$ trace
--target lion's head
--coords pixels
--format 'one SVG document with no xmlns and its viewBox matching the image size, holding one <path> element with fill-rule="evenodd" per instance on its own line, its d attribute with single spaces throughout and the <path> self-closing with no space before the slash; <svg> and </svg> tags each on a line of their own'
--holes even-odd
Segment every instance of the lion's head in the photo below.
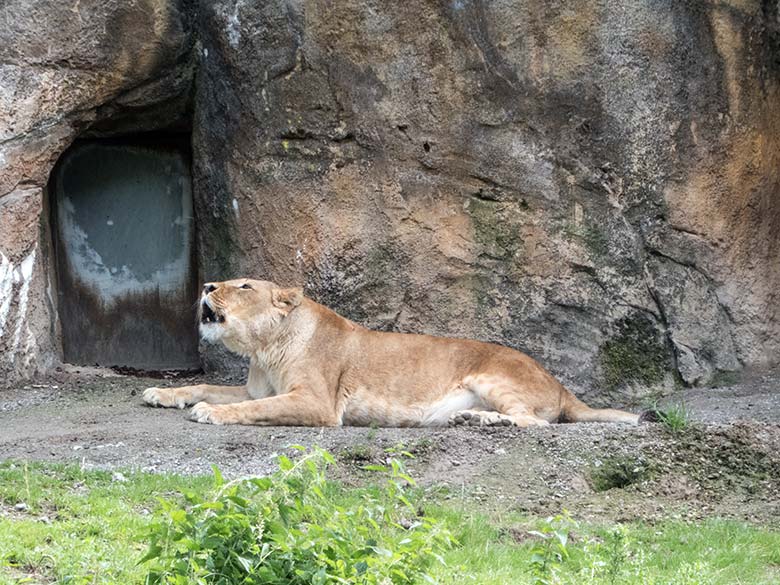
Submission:
<svg viewBox="0 0 780 585">
<path fill-rule="evenodd" d="M 284 320 L 303 300 L 302 288 L 282 288 L 272 282 L 246 279 L 242 278 L 223 282 L 205 283 L 198 310 L 200 334 L 205 340 L 214 342 L 221 341 L 231 350 L 243 355 L 249 355 L 273 336 L 278 327 Z"/>
</svg>

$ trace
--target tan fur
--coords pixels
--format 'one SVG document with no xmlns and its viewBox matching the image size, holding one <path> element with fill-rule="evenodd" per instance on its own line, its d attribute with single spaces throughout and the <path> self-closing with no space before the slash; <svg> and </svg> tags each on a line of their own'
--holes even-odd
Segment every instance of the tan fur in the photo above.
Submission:
<svg viewBox="0 0 780 585">
<path fill-rule="evenodd" d="M 638 416 L 622 411 L 591 409 L 567 390 L 531 357 L 509 348 L 476 341 L 371 331 L 304 297 L 300 288 L 282 288 L 270 282 L 241 279 L 205 285 L 201 305 L 201 334 L 205 339 L 224 343 L 230 350 L 251 358 L 248 384 L 238 387 L 202 385 L 174 389 L 148 388 L 142 397 L 150 405 L 181 408 L 195 403 L 190 415 L 195 421 L 221 424 L 293 425 L 300 426 L 375 425 L 386 426 L 433 426 L 451 424 L 541 426 L 563 419 L 574 421 L 611 421 L 637 423 Z"/>
</svg>

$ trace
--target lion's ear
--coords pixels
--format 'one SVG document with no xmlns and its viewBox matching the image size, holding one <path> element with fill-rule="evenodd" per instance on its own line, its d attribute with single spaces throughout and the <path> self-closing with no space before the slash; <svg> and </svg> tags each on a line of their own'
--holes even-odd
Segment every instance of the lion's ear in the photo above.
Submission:
<svg viewBox="0 0 780 585">
<path fill-rule="evenodd" d="M 301 303 L 303 299 L 303 289 L 299 287 L 294 288 L 278 289 L 274 289 L 272 293 L 272 301 L 275 307 L 282 309 L 287 313 L 291 311 Z"/>
</svg>

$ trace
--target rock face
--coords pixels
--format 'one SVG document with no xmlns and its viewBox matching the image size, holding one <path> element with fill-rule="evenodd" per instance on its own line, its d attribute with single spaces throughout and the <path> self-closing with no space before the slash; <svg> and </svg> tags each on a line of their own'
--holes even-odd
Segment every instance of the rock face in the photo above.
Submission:
<svg viewBox="0 0 780 585">
<path fill-rule="evenodd" d="M 644 391 L 680 380 L 687 384 L 711 383 L 743 368 L 774 365 L 780 352 L 780 117 L 780 23 L 777 4 L 748 1 L 724 3 L 564 1 L 269 1 L 215 0 L 196 5 L 159 2 L 83 7 L 81 20 L 60 4 L 35 4 L 46 16 L 37 18 L 29 3 L 17 0 L 3 9 L 14 26 L 0 32 L 0 141 L 1 261 L 0 287 L 9 286 L 12 307 L 5 316 L 0 368 L 23 376 L 57 361 L 56 308 L 46 301 L 48 261 L 45 233 L 37 229 L 48 172 L 60 153 L 81 131 L 106 134 L 162 127 L 172 112 L 191 113 L 194 199 L 201 275 L 209 279 L 248 274 L 305 286 L 309 295 L 363 324 L 376 328 L 464 336 L 503 343 L 532 354 L 575 390 L 606 401 L 616 392 Z M 36 347 L 26 348 L 28 326 Z"/>
</svg>

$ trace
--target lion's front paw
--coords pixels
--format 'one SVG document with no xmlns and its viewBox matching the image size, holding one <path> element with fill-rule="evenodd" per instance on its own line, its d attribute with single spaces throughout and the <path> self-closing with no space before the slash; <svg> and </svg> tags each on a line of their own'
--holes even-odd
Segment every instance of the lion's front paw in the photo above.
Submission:
<svg viewBox="0 0 780 585">
<path fill-rule="evenodd" d="M 145 403 L 152 406 L 171 407 L 175 406 L 173 392 L 169 389 L 163 388 L 152 387 L 145 389 L 142 396 Z"/>
<path fill-rule="evenodd" d="M 143 398 L 144 402 L 150 405 L 155 406 L 168 407 L 166 408 L 175 407 L 181 409 L 192 403 L 191 398 L 186 392 L 181 392 L 181 389 L 173 389 L 152 387 L 146 389 L 143 393 Z"/>
<path fill-rule="evenodd" d="M 237 424 L 239 421 L 229 406 L 209 404 L 205 402 L 199 402 L 190 410 L 190 419 L 196 422 L 220 425 L 229 424 Z"/>
</svg>

